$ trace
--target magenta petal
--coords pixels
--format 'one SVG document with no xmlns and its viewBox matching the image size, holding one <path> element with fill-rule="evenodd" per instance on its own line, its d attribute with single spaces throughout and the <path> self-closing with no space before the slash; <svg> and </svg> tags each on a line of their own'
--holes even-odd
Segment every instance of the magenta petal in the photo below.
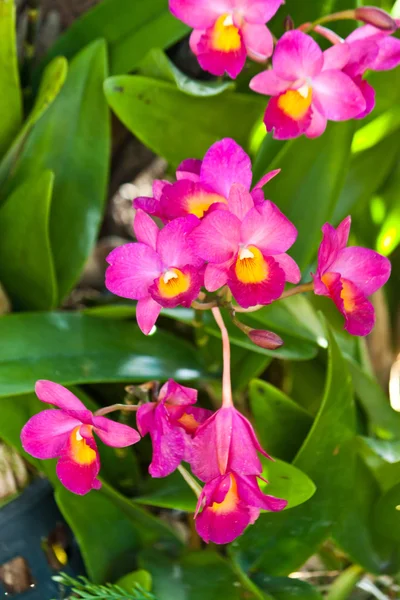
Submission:
<svg viewBox="0 0 400 600">
<path fill-rule="evenodd" d="M 230 543 L 242 534 L 251 521 L 251 512 L 248 507 L 240 503 L 235 509 L 228 513 L 220 514 L 207 507 L 196 517 L 196 531 L 205 542 L 212 542 L 216 544 L 225 544 Z"/>
<path fill-rule="evenodd" d="M 149 215 L 155 216 L 161 218 L 163 217 L 160 211 L 160 205 L 159 201 L 155 198 L 151 197 L 137 197 L 133 202 L 133 206 L 136 210 L 140 209 Z"/>
<path fill-rule="evenodd" d="M 234 183 L 241 184 L 249 191 L 252 179 L 252 168 L 249 156 L 244 151 L 233 139 L 226 138 L 215 143 L 207 152 L 204 158 L 201 169 L 201 181 L 207 184 L 216 192 L 228 199 L 231 187 Z"/>
<path fill-rule="evenodd" d="M 66 411 L 87 411 L 85 405 L 71 392 L 63 386 L 48 380 L 37 380 L 35 387 L 35 392 L 37 396 L 41 401 L 58 407 Z"/>
<path fill-rule="evenodd" d="M 327 118 L 319 112 L 315 106 L 314 106 L 312 110 L 312 116 L 310 124 L 305 133 L 306 136 L 311 139 L 321 136 L 325 132 L 327 125 Z"/>
<path fill-rule="evenodd" d="M 228 281 L 228 285 L 237 303 L 244 308 L 248 308 L 259 304 L 266 305 L 278 299 L 283 293 L 285 282 L 285 272 L 280 267 L 278 263 L 271 256 L 264 256 L 268 272 L 267 278 L 263 281 L 259 283 L 243 283 L 237 278 L 234 267 L 231 267 Z"/>
<path fill-rule="evenodd" d="M 252 193 L 253 193 L 257 190 L 265 186 L 267 183 L 281 172 L 281 169 L 276 169 L 264 175 L 253 188 Z M 261 202 L 257 202 L 255 203 L 259 203 Z"/>
<path fill-rule="evenodd" d="M 255 24 L 245 23 L 242 28 L 242 34 L 247 53 L 250 58 L 257 62 L 263 62 L 271 56 L 273 52 L 273 40 L 270 30 L 263 24 Z"/>
<path fill-rule="evenodd" d="M 292 84 L 292 82 L 278 76 L 274 70 L 267 70 L 258 74 L 252 78 L 249 85 L 252 90 L 258 93 L 271 96 L 276 96 L 286 91 Z"/>
<path fill-rule="evenodd" d="M 217 265 L 211 263 L 206 266 L 204 280 L 204 284 L 207 291 L 212 292 L 216 291 L 222 287 L 227 283 L 229 268 L 229 266 Z"/>
<path fill-rule="evenodd" d="M 243 14 L 246 21 L 250 23 L 257 23 L 262 24 L 266 23 L 275 15 L 279 8 L 284 2 L 284 0 L 233 0 L 232 5 L 233 9 L 239 11 Z"/>
<path fill-rule="evenodd" d="M 215 413 L 202 425 L 198 429 L 193 440 L 193 448 L 191 464 L 192 473 L 203 481 L 211 481 L 226 471 L 229 458 L 229 452 L 232 436 L 232 409 L 221 409 Z"/>
<path fill-rule="evenodd" d="M 191 37 L 191 47 L 196 53 L 200 66 L 205 70 L 216 76 L 222 76 L 226 72 L 233 80 L 237 77 L 245 65 L 247 55 L 245 45 L 242 39 L 240 48 L 234 51 L 226 52 L 215 50 L 212 45 L 214 32 L 213 29 L 207 29 L 203 34 L 198 42 L 196 37 Z"/>
<path fill-rule="evenodd" d="M 153 195 L 156 200 L 160 200 L 162 194 L 165 188 L 171 184 L 169 181 L 165 180 L 157 180 L 157 179 L 153 181 L 152 192 L 153 190 Z"/>
<path fill-rule="evenodd" d="M 286 33 L 281 37 L 276 46 L 272 61 L 274 70 L 280 77 L 289 81 L 303 80 L 317 75 L 322 69 L 324 60 L 322 51 L 312 37 L 298 30 L 293 30 Z"/>
<path fill-rule="evenodd" d="M 106 287 L 115 294 L 126 298 L 135 299 L 145 298 L 148 294 L 148 289 L 156 277 L 160 275 L 162 271 L 162 264 L 159 256 L 154 250 L 145 244 L 137 243 L 129 243 L 115 249 L 107 256 L 107 261 L 110 265 L 106 272 Z"/>
<path fill-rule="evenodd" d="M 323 238 L 318 251 L 317 274 L 321 276 L 324 272 L 328 271 L 333 263 L 336 259 L 340 248 L 339 246 L 339 242 L 336 230 L 328 223 L 327 223 L 322 226 Z"/>
<path fill-rule="evenodd" d="M 361 119 L 365 117 L 371 113 L 375 106 L 375 91 L 373 87 L 367 82 L 369 81 L 364 80 L 360 77 L 354 79 L 354 81 L 359 88 L 364 98 L 366 105 L 365 110 L 358 114 L 356 118 Z"/>
<path fill-rule="evenodd" d="M 370 68 L 376 71 L 390 70 L 396 67 L 400 64 L 400 39 L 388 36 L 379 42 L 379 51 L 378 55 L 373 63 Z"/>
<path fill-rule="evenodd" d="M 202 161 L 197 159 L 186 159 L 179 165 L 176 172 L 176 176 L 177 180 L 185 179 L 190 180 L 196 182 L 199 180 Z"/>
<path fill-rule="evenodd" d="M 93 419 L 93 423 L 95 430 L 95 432 L 104 444 L 117 448 L 127 447 L 136 443 L 140 440 L 140 436 L 136 430 L 126 425 L 118 423 L 102 416 L 95 416 Z"/>
<path fill-rule="evenodd" d="M 164 264 L 165 268 L 175 267 L 180 268 L 186 265 L 193 265 L 197 267 L 202 266 L 203 262 L 190 247 L 187 240 L 188 236 L 200 222 L 193 214 L 188 216 L 175 219 L 166 225 L 159 233 L 157 244 L 157 250 Z"/>
<path fill-rule="evenodd" d="M 335 44 L 328 49 L 323 53 L 324 59 L 324 63 L 323 70 L 329 70 L 333 69 L 336 70 L 340 70 L 344 68 L 348 62 L 350 57 L 351 52 L 350 47 L 347 43 L 341 43 L 339 44 Z"/>
<path fill-rule="evenodd" d="M 171 379 L 170 378 L 162 387 L 159 393 L 158 399 L 159 401 L 178 406 L 188 406 L 196 403 L 198 393 L 196 389 L 183 386 Z"/>
<path fill-rule="evenodd" d="M 375 318 L 374 309 L 371 303 L 365 297 L 361 291 L 350 281 L 343 278 L 340 279 L 336 278 L 329 284 L 329 294 L 339 310 L 345 316 L 345 324 L 344 328 L 352 335 L 363 336 L 368 335 L 374 326 Z"/>
<path fill-rule="evenodd" d="M 136 415 L 136 420 L 138 429 L 141 435 L 143 436 L 150 432 L 154 425 L 154 412 L 157 405 L 155 402 L 152 402 L 141 405 L 138 409 Z"/>
<path fill-rule="evenodd" d="M 149 467 L 149 473 L 154 477 L 164 477 L 172 473 L 184 458 L 186 451 L 186 441 L 188 437 L 184 430 L 170 423 L 167 410 L 163 404 L 158 404 L 155 409 L 153 415 L 153 425 L 149 432 L 152 440 L 153 452 L 152 461 Z"/>
<path fill-rule="evenodd" d="M 369 296 L 385 284 L 389 278 L 391 270 L 391 266 L 390 262 L 387 258 L 372 250 L 361 247 L 349 247 L 341 249 L 336 259 L 329 269 L 335 272 L 340 273 L 341 277 L 347 279 L 357 286 L 357 287 L 365 296 Z"/>
<path fill-rule="evenodd" d="M 297 120 L 293 119 L 285 113 L 279 106 L 279 97 L 272 97 L 268 103 L 264 117 L 264 122 L 268 132 L 273 132 L 274 139 L 284 140 L 296 138 L 306 132 L 310 125 L 312 120 L 312 111 L 311 106 L 301 119 Z"/>
<path fill-rule="evenodd" d="M 81 421 L 70 416 L 61 410 L 55 409 L 47 409 L 35 415 L 26 423 L 21 432 L 21 438 L 22 446 L 26 452 L 36 458 L 43 459 L 55 458 L 59 456 L 66 443 L 71 432 L 74 428 L 81 425 Z"/>
<path fill-rule="evenodd" d="M 150 333 L 161 311 L 162 307 L 159 303 L 157 303 L 150 295 L 145 298 L 140 299 L 137 304 L 136 313 L 137 322 L 139 327 L 144 334 L 147 335 Z"/>
<path fill-rule="evenodd" d="M 241 227 L 241 242 L 245 245 L 253 245 L 260 249 L 264 255 L 279 254 L 286 252 L 293 244 L 297 237 L 297 229 L 283 214 L 274 203 L 268 200 L 261 205 L 248 212 L 243 221 Z"/>
<path fill-rule="evenodd" d="M 279 255 L 274 255 L 274 259 L 278 264 L 285 274 L 286 281 L 296 284 L 300 281 L 301 277 L 301 273 L 299 268 L 295 261 L 288 255 L 288 254 L 284 253 Z"/>
<path fill-rule="evenodd" d="M 263 510 L 271 511 L 275 512 L 283 510 L 288 504 L 286 500 L 280 499 L 273 496 L 263 494 L 259 488 L 256 476 L 240 476 L 235 476 L 237 484 L 239 496 L 246 505 L 262 509 Z"/>
<path fill-rule="evenodd" d="M 85 495 L 93 489 L 100 489 L 101 485 L 97 478 L 100 468 L 100 462 L 96 446 L 93 439 L 94 448 L 96 453 L 96 459 L 92 462 L 88 464 L 80 464 L 73 460 L 69 453 L 64 454 L 58 461 L 56 468 L 56 473 L 63 486 L 70 491 L 79 495 Z"/>
<path fill-rule="evenodd" d="M 151 217 L 146 214 L 143 210 L 137 210 L 134 220 L 134 231 L 138 242 L 145 244 L 149 246 L 154 250 L 156 249 L 157 239 L 159 231 L 158 227 Z"/>
<path fill-rule="evenodd" d="M 230 0 L 220 0 L 217 4 L 212 0 L 169 0 L 169 8 L 172 14 L 178 19 L 195 29 L 200 29 L 210 27 L 219 16 L 225 13 L 230 13 L 232 9 L 232 4 Z"/>
<path fill-rule="evenodd" d="M 371 68 L 379 53 L 379 45 L 374 40 L 362 39 L 361 40 L 357 40 L 349 44 L 350 48 L 350 55 L 348 63 L 345 67 L 343 71 L 351 77 L 355 77 L 364 74 L 367 69 Z"/>
<path fill-rule="evenodd" d="M 345 248 L 348 242 L 351 224 L 351 216 L 348 216 L 339 224 L 336 230 L 337 241 L 339 250 Z"/>
<path fill-rule="evenodd" d="M 234 215 L 227 211 L 216 210 L 205 217 L 197 228 L 193 232 L 190 237 L 191 246 L 194 252 L 203 259 L 212 263 L 224 263 L 233 258 L 237 251 L 240 239 L 240 220 Z"/>
<path fill-rule="evenodd" d="M 358 87 L 349 76 L 340 71 L 330 70 L 326 70 L 313 79 L 313 102 L 321 113 L 330 120 L 337 121 L 347 120 L 355 117 L 366 108 L 366 103 L 363 96 Z"/>
<path fill-rule="evenodd" d="M 238 217 L 238 219 L 243 220 L 246 215 L 254 206 L 254 202 L 250 194 L 245 187 L 240 184 L 234 184 L 231 188 L 228 200 L 228 207 L 231 213 L 232 213 Z"/>
<path fill-rule="evenodd" d="M 190 307 L 192 302 L 198 297 L 201 288 L 203 284 L 203 269 L 199 269 L 192 265 L 187 265 L 178 269 L 182 273 L 189 285 L 188 289 L 181 293 L 177 292 L 176 295 L 170 296 L 163 295 L 163 293 L 157 280 L 149 289 L 150 293 L 153 299 L 162 306 L 166 308 L 173 308 L 179 305 L 186 307 Z"/>
</svg>

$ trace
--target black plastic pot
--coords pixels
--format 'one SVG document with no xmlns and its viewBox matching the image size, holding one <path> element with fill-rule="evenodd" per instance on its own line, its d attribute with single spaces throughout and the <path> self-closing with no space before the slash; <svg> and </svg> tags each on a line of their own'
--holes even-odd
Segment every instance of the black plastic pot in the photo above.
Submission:
<svg viewBox="0 0 400 600">
<path fill-rule="evenodd" d="M 57 573 L 57 561 L 49 557 L 47 540 L 61 535 L 63 545 L 68 556 L 68 564 L 61 569 L 72 575 L 84 573 L 84 569 L 77 545 L 55 502 L 51 485 L 45 480 L 37 479 L 16 498 L 0 510 L 0 566 L 3 572 L 1 579 L 4 579 L 4 565 L 9 571 L 11 562 L 20 564 L 25 560 L 30 586 L 25 591 L 14 593 L 0 581 L 0 597 L 11 597 L 16 600 L 47 600 L 59 598 L 59 589 L 51 577 Z"/>
</svg>

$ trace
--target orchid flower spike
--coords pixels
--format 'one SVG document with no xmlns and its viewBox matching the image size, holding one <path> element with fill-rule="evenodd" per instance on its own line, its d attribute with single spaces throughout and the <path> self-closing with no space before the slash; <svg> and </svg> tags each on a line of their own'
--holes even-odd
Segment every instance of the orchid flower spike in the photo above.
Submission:
<svg viewBox="0 0 400 600">
<path fill-rule="evenodd" d="M 227 284 L 239 305 L 245 308 L 259 304 L 266 305 L 279 298 L 283 292 L 285 281 L 296 283 L 300 280 L 300 271 L 295 262 L 286 252 L 296 240 L 297 230 L 293 225 L 272 202 L 262 200 L 260 204 L 241 184 L 234 184 L 231 188 L 228 200 L 228 210 L 216 210 L 207 215 L 189 237 L 193 252 L 208 262 L 205 272 L 205 286 L 208 291 L 215 291 Z"/>
<path fill-rule="evenodd" d="M 314 289 L 316 294 L 330 297 L 345 318 L 345 329 L 352 335 L 364 336 L 370 333 L 374 325 L 375 318 L 374 307 L 367 298 L 385 284 L 390 276 L 391 266 L 390 261 L 385 257 L 372 250 L 353 246 L 347 247 L 351 221 L 351 217 L 346 217 L 335 230 L 328 222 L 322 227 L 323 239 L 319 249 L 317 269 L 314 279 Z"/>
<path fill-rule="evenodd" d="M 153 457 L 148 472 L 154 477 L 164 477 L 170 474 L 178 467 L 182 460 L 190 462 L 192 454 L 191 450 L 192 438 L 200 424 L 204 422 L 212 413 L 208 410 L 192 406 L 197 402 L 197 390 L 180 385 L 173 380 L 169 380 L 161 389 L 157 401 L 141 405 L 137 412 L 137 422 L 139 431 L 143 436 L 149 433 L 152 440 L 153 450 Z"/>
<path fill-rule="evenodd" d="M 273 68 L 256 75 L 250 82 L 251 89 L 259 93 L 271 96 L 265 114 L 264 121 L 268 132 L 273 132 L 274 138 L 279 139 L 295 138 L 302 134 L 312 138 L 320 136 L 326 129 L 327 121 L 342 121 L 354 118 L 366 109 L 366 102 L 359 88 L 350 77 L 342 71 L 348 61 L 350 52 L 349 46 L 344 43 L 334 45 L 323 53 L 312 37 L 298 30 L 293 30 L 284 34 L 277 44 L 272 60 Z"/>
<path fill-rule="evenodd" d="M 182 162 L 176 172 L 176 182 L 172 184 L 166 181 L 156 180 L 153 185 L 153 197 L 139 197 L 134 200 L 134 209 L 141 209 L 150 215 L 160 218 L 165 222 L 192 214 L 200 219 L 214 209 L 227 209 L 229 194 L 233 184 L 242 184 L 246 190 L 250 191 L 252 180 L 252 168 L 251 159 L 239 145 L 231 138 L 225 138 L 212 145 L 205 155 L 203 160 L 188 159 Z M 274 170 L 263 177 L 251 190 L 252 197 L 260 203 L 265 199 L 261 188 L 281 171 Z"/>
<path fill-rule="evenodd" d="M 97 416 L 87 409 L 83 403 L 65 387 L 51 381 L 41 380 L 36 383 L 35 390 L 37 397 L 43 402 L 54 405 L 58 409 L 47 409 L 33 416 L 22 429 L 21 438 L 23 449 L 35 458 L 44 459 L 58 458 L 56 470 L 57 475 L 62 484 L 70 491 L 76 494 L 83 495 L 94 489 L 100 489 L 101 483 L 97 478 L 100 468 L 100 460 L 93 432 L 107 445 L 116 448 L 126 447 L 136 443 L 141 439 L 139 433 L 134 429 L 126 425 L 115 422 L 103 416 Z"/>
<path fill-rule="evenodd" d="M 217 0 L 169 0 L 169 7 L 173 15 L 194 29 L 190 39 L 190 45 L 202 68 L 217 76 L 222 76 L 225 72 L 234 80 L 242 70 L 245 64 L 247 56 L 258 62 L 263 62 L 273 54 L 273 41 L 271 33 L 265 25 L 276 13 L 283 0 Z"/>
<path fill-rule="evenodd" d="M 138 210 L 134 222 L 134 229 L 138 243 L 129 243 L 115 249 L 108 255 L 107 260 L 110 265 L 106 272 L 106 287 L 115 294 L 127 298 L 138 300 L 136 316 L 138 324 L 144 334 L 149 334 L 157 319 L 162 307 L 172 308 L 180 305 L 188 307 L 198 295 L 203 282 L 202 266 L 205 262 L 190 249 L 187 240 L 187 236 L 199 222 L 193 215 L 172 221 L 160 231 L 152 218 L 142 211 Z"/>
</svg>

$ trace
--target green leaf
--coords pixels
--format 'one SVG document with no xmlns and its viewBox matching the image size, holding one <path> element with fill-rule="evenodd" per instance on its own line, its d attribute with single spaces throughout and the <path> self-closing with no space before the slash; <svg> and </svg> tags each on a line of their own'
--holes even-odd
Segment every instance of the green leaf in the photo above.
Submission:
<svg viewBox="0 0 400 600">
<path fill-rule="evenodd" d="M 285 460 L 292 460 L 302 444 L 312 424 L 313 420 L 309 413 L 293 401 L 281 391 L 265 381 L 254 380 L 250 383 L 249 392 L 249 398 L 256 429 L 261 445 L 272 455 Z"/>
<path fill-rule="evenodd" d="M 272 577 L 259 572 L 253 579 L 260 589 L 264 590 L 273 595 L 274 600 L 322 600 L 322 597 L 318 590 L 308 583 L 294 578 L 280 577 Z"/>
<path fill-rule="evenodd" d="M 153 581 L 153 591 L 158 600 L 211 600 L 242 600 L 243 592 L 234 572 L 227 561 L 215 552 L 210 551 L 194 552 L 188 552 L 180 561 L 174 560 L 156 551 L 152 550 L 140 554 L 139 561 L 140 565 L 151 573 Z"/>
<path fill-rule="evenodd" d="M 77 313 L 50 312 L 39 314 L 31 313 L 6 315 L 0 318 L 0 337 L 2 341 L 0 352 L 0 397 L 20 394 L 33 391 L 36 379 L 51 379 L 65 385 L 78 383 L 143 381 L 151 379 L 164 379 L 172 378 L 183 381 L 198 379 L 202 374 L 193 346 L 171 334 L 160 331 L 148 338 L 143 335 L 135 324 L 101 319 Z"/>
<path fill-rule="evenodd" d="M 391 488 L 380 498 L 375 507 L 373 515 L 373 522 L 376 529 L 380 534 L 389 539 L 398 543 L 400 542 L 400 481 Z"/>
<path fill-rule="evenodd" d="M 350 597 L 357 583 L 361 578 L 363 574 L 363 569 L 357 565 L 351 565 L 336 578 L 331 587 L 326 597 L 326 600 L 348 600 Z"/>
<path fill-rule="evenodd" d="M 120 74 L 128 72 L 136 68 L 149 50 L 155 46 L 165 48 L 173 44 L 188 32 L 189 28 L 170 14 L 167 0 L 137 0 L 131 3 L 124 0 L 104 0 L 76 20 L 68 30 L 54 44 L 40 66 L 39 73 L 53 56 L 63 55 L 70 59 L 87 45 L 99 38 L 105 38 L 109 49 L 111 74 Z"/>
<path fill-rule="evenodd" d="M 395 463 L 400 462 L 400 440 L 382 440 L 369 437 L 361 437 L 360 439 L 366 446 L 380 457 L 385 461 L 391 464 Z"/>
<path fill-rule="evenodd" d="M 262 456 L 261 460 L 263 467 L 262 476 L 268 480 L 269 484 L 259 480 L 260 489 L 267 494 L 286 499 L 288 503 L 288 509 L 305 502 L 315 493 L 315 487 L 312 481 L 301 471 L 290 464 L 279 460 L 270 461 Z M 149 479 L 145 484 L 139 497 L 135 497 L 135 502 L 147 505 L 194 512 L 196 507 L 197 500 L 193 492 L 183 479 L 178 471 L 163 479 Z"/>
<path fill-rule="evenodd" d="M 188 157 L 201 158 L 212 144 L 221 138 L 232 135 L 239 144 L 246 148 L 249 142 L 252 128 L 261 117 L 265 106 L 264 98 L 256 96 L 227 92 L 222 93 L 217 96 L 201 98 L 190 96 L 178 89 L 174 84 L 141 76 L 121 76 L 108 78 L 104 85 L 105 93 L 109 104 L 117 116 L 135 136 L 156 153 L 162 156 L 175 166 Z"/>
<path fill-rule="evenodd" d="M 269 163 L 270 153 L 267 153 L 268 162 L 257 161 L 257 176 L 278 167 L 282 169 L 281 174 L 267 184 L 268 198 L 277 204 L 284 213 L 298 228 L 298 238 L 290 252 L 302 270 L 310 264 L 315 256 L 321 237 L 321 228 L 324 223 L 330 220 L 347 172 L 354 127 L 354 122 L 331 123 L 323 136 L 313 140 L 302 137 L 283 144 L 280 150 Z M 263 144 L 270 144 L 269 135 Z"/>
<path fill-rule="evenodd" d="M 6 199 L 5 191 L 3 186 L 14 169 L 23 147 L 33 127 L 54 101 L 64 84 L 66 77 L 68 66 L 67 62 L 63 56 L 55 59 L 49 64 L 44 73 L 36 100 L 32 110 L 16 138 L 15 139 L 0 164 L 0 203 Z"/>
<path fill-rule="evenodd" d="M 49 220 L 54 179 L 54 175 L 50 170 L 44 172 L 28 179 L 17 188 L 0 208 L 0 228 L 2 232 L 0 239 L 0 279 L 5 287 L 15 309 L 21 310 L 28 309 L 44 310 L 54 308 L 58 299 L 54 265 L 49 236 Z M 18 276 L 16 276 L 15 265 L 18 265 Z"/>
<path fill-rule="evenodd" d="M 139 584 L 145 591 L 151 591 L 152 587 L 152 580 L 151 576 L 149 572 L 142 569 L 130 573 L 118 580 L 117 585 L 121 587 L 125 590 L 129 592 L 134 588 L 135 584 Z"/>
<path fill-rule="evenodd" d="M 0 112 L 1 117 L 0 124 L 0 157 L 4 154 L 12 140 L 17 133 L 22 121 L 23 114 L 22 105 L 22 97 L 19 79 L 16 34 L 16 11 L 14 0 L 0 0 Z"/>
<path fill-rule="evenodd" d="M 235 544 L 234 551 L 243 566 L 251 572 L 261 570 L 273 575 L 286 575 L 299 567 L 313 554 L 321 543 L 329 534 L 345 508 L 348 497 L 353 493 L 354 479 L 354 455 L 350 446 L 354 436 L 355 420 L 351 381 L 343 357 L 331 331 L 329 330 L 329 365 L 324 398 L 317 416 L 309 433 L 294 461 L 294 465 L 310 477 L 316 486 L 316 493 L 307 503 L 292 510 L 274 514 L 262 515 L 254 526 L 250 528 Z"/>
<path fill-rule="evenodd" d="M 76 282 L 96 240 L 102 217 L 107 185 L 110 144 L 110 133 L 108 109 L 102 93 L 102 83 L 106 75 L 106 48 L 103 41 L 97 41 L 84 50 L 72 61 L 66 82 L 62 92 L 37 123 L 26 141 L 13 178 L 8 187 L 9 192 L 23 181 L 46 169 L 52 170 L 55 175 L 54 189 L 50 220 L 50 238 L 54 258 L 60 301 L 69 292 Z"/>
<path fill-rule="evenodd" d="M 159 48 L 153 48 L 140 64 L 139 73 L 147 77 L 174 83 L 180 91 L 192 96 L 203 97 L 215 96 L 227 90 L 231 90 L 235 88 L 235 83 L 228 81 L 204 81 L 194 80 L 190 78 L 181 71 L 170 61 L 165 53 Z"/>
<path fill-rule="evenodd" d="M 332 219 L 334 223 L 337 223 L 355 210 L 362 211 L 366 209 L 366 204 L 384 182 L 398 160 L 398 156 L 400 145 L 400 136 L 397 131 L 385 137 L 382 141 L 372 147 L 357 153 L 352 156 L 347 176 L 336 205 Z"/>
</svg>

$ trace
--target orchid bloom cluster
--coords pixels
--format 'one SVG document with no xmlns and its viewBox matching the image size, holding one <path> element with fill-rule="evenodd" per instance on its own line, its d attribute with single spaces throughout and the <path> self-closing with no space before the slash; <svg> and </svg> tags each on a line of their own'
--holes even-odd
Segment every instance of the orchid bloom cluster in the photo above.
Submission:
<svg viewBox="0 0 400 600">
<path fill-rule="evenodd" d="M 291 139 L 303 134 L 310 138 L 318 137 L 325 131 L 328 121 L 343 121 L 363 118 L 373 110 L 375 102 L 375 91 L 364 78 L 367 71 L 379 71 L 392 69 L 400 64 L 400 40 L 391 36 L 400 24 L 381 9 L 374 7 L 365 7 L 333 14 L 313 23 L 306 23 L 288 31 L 274 44 L 272 36 L 266 24 L 277 12 L 284 0 L 184 0 L 169 0 L 170 12 L 193 29 L 190 39 L 190 46 L 203 69 L 218 77 L 226 73 L 234 80 L 245 66 L 247 57 L 263 64 L 271 59 L 270 68 L 261 72 L 250 81 L 250 88 L 255 92 L 270 96 L 264 119 L 266 129 L 277 139 Z M 335 33 L 320 24 L 342 18 L 360 20 L 367 24 L 357 29 L 344 40 Z M 321 34 L 331 42 L 332 46 L 323 52 L 308 31 Z"/>
</svg>

